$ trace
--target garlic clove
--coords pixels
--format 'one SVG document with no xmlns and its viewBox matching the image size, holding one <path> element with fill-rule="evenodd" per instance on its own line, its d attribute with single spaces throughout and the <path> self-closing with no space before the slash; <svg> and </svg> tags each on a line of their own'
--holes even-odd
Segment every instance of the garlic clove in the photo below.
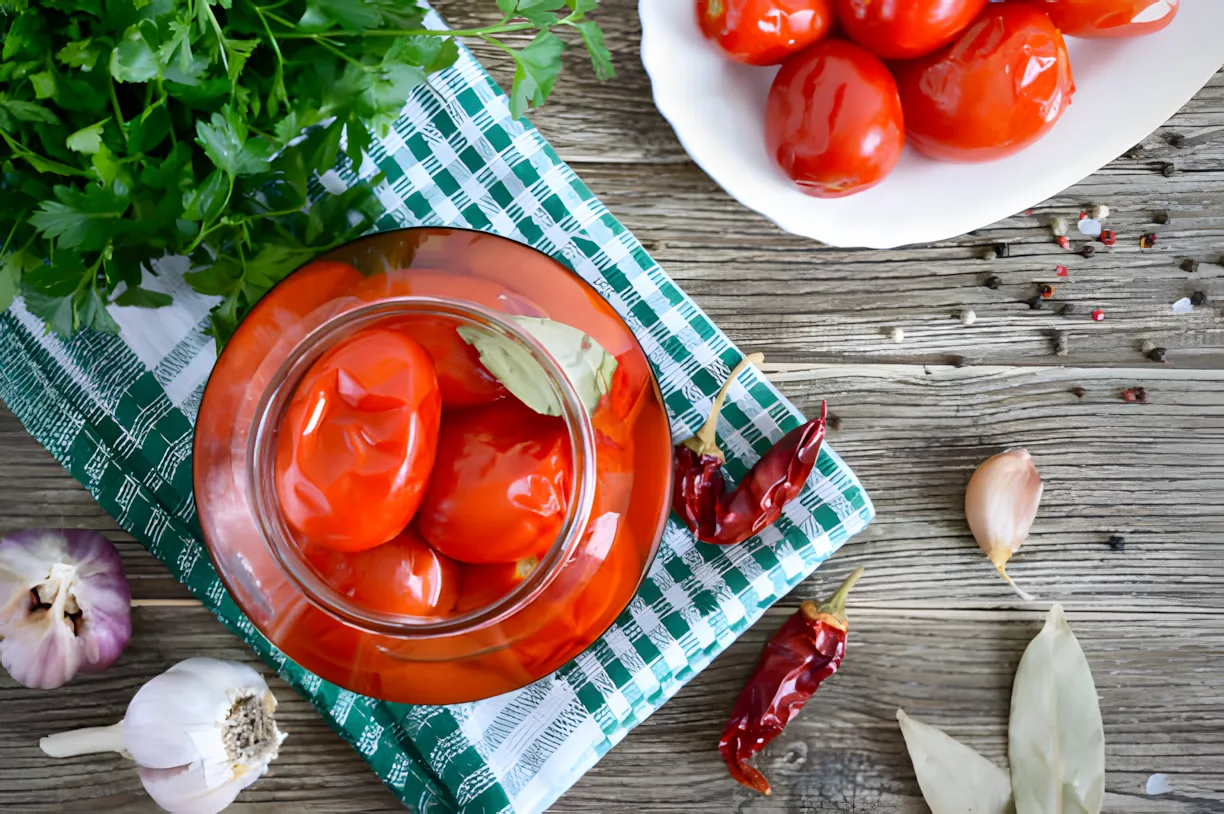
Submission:
<svg viewBox="0 0 1224 814">
<path fill-rule="evenodd" d="M 209 784 L 202 764 L 198 762 L 191 765 L 168 769 L 139 768 L 139 774 L 142 784 L 155 803 L 172 814 L 216 814 L 233 803 L 241 791 L 255 782 L 268 769 L 266 764 L 256 770 L 247 772 L 226 783 L 214 786 Z"/>
<path fill-rule="evenodd" d="M 965 498 L 966 517 L 973 536 L 1003 578 L 1024 599 L 1030 601 L 1035 598 L 1017 587 L 1006 572 L 1005 565 L 1028 537 L 1037 512 L 1043 489 L 1042 480 L 1027 450 L 1017 449 L 995 455 L 979 466 L 969 481 Z"/>
</svg>

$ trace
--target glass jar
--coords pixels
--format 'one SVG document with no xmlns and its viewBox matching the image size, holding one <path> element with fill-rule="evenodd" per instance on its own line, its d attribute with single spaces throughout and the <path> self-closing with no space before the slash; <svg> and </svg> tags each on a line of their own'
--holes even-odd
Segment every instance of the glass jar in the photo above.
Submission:
<svg viewBox="0 0 1224 814">
<path fill-rule="evenodd" d="M 671 439 L 661 394 L 636 338 L 607 302 L 567 268 L 523 245 L 480 232 L 414 228 L 359 239 L 300 270 L 273 289 L 241 325 L 219 359 L 208 384 L 197 421 L 194 458 L 196 500 L 206 543 L 219 573 L 234 600 L 262 633 L 297 663 L 340 686 L 386 700 L 409 703 L 450 703 L 475 700 L 517 689 L 552 672 L 588 647 L 623 612 L 653 561 L 669 509 L 671 489 Z M 390 326 L 410 331 L 422 325 L 486 332 L 519 347 L 538 365 L 564 419 L 573 476 L 564 521 L 554 541 L 523 581 L 496 601 L 467 611 L 427 618 L 398 615 L 360 605 L 320 574 L 286 522 L 277 499 L 273 466 L 286 408 L 302 376 L 321 356 L 362 329 Z M 545 317 L 582 329 L 618 360 L 612 391 L 590 412 L 557 362 L 513 316 Z M 446 360 L 434 357 L 441 378 L 447 374 Z"/>
</svg>

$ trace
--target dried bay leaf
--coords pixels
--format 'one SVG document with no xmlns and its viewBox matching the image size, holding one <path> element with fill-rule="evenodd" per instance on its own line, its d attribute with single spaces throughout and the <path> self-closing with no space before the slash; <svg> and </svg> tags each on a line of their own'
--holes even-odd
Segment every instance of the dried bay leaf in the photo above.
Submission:
<svg viewBox="0 0 1224 814">
<path fill-rule="evenodd" d="M 911 718 L 899 708 L 897 716 L 923 796 L 933 814 L 1013 814 L 1012 789 L 1008 773 L 969 747 L 936 728 Z"/>
<path fill-rule="evenodd" d="M 1097 693 L 1086 657 L 1068 624 L 1061 605 L 1052 606 L 1042 630 L 1028 646 L 1018 666 L 1013 687 L 1009 728 L 1009 759 L 1017 814 L 1100 814 L 1104 793 L 1104 734 Z"/>
</svg>

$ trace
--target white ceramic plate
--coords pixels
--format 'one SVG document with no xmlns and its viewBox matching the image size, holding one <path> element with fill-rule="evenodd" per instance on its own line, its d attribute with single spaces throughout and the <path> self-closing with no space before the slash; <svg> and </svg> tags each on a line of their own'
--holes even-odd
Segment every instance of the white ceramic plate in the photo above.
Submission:
<svg viewBox="0 0 1224 814">
<path fill-rule="evenodd" d="M 643 62 L 652 82 L 655 104 L 671 124 L 688 154 L 728 193 L 788 231 L 836 246 L 882 248 L 947 239 L 1005 218 L 1053 196 L 1108 163 L 1158 128 L 1196 93 L 1224 63 L 1224 0 L 1182 0 L 1178 17 L 1162 32 L 1130 40 L 1067 40 L 1077 91 L 1068 110 L 1046 138 L 1011 158 L 986 164 L 950 164 L 927 160 L 907 147 L 895 171 L 877 187 L 847 198 L 828 200 L 811 198 L 798 191 L 767 154 L 764 145 L 764 112 L 767 92 L 777 68 L 757 68 L 731 62 L 703 38 L 696 21 L 694 0 L 640 0 Z"/>
</svg>

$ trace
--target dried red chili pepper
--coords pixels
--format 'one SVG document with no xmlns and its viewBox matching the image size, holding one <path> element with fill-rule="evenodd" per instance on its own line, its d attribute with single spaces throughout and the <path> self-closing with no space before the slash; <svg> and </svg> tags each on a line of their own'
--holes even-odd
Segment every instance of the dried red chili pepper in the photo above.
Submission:
<svg viewBox="0 0 1224 814">
<path fill-rule="evenodd" d="M 845 606 L 846 596 L 864 571 L 859 567 L 847 578 L 833 595 L 821 604 L 807 600 L 768 642 L 749 681 L 741 692 L 719 743 L 719 750 L 733 778 L 748 787 L 767 795 L 772 792 L 764 775 L 746 762 L 780 734 L 791 718 L 798 713 L 826 679 L 837 671 L 845 655 L 847 628 Z"/>
<path fill-rule="evenodd" d="M 675 447 L 673 508 L 697 539 L 709 543 L 727 545 L 740 543 L 768 527 L 780 517 L 785 505 L 797 496 L 806 482 L 816 461 L 825 432 L 827 407 L 823 402 L 820 417 L 790 431 L 759 459 L 736 488 L 729 492 L 722 468 L 725 457 L 716 442 L 716 423 L 731 382 L 747 364 L 763 361 L 761 354 L 752 354 L 741 361 L 733 370 L 714 400 L 709 417 L 697 434 Z"/>
</svg>

